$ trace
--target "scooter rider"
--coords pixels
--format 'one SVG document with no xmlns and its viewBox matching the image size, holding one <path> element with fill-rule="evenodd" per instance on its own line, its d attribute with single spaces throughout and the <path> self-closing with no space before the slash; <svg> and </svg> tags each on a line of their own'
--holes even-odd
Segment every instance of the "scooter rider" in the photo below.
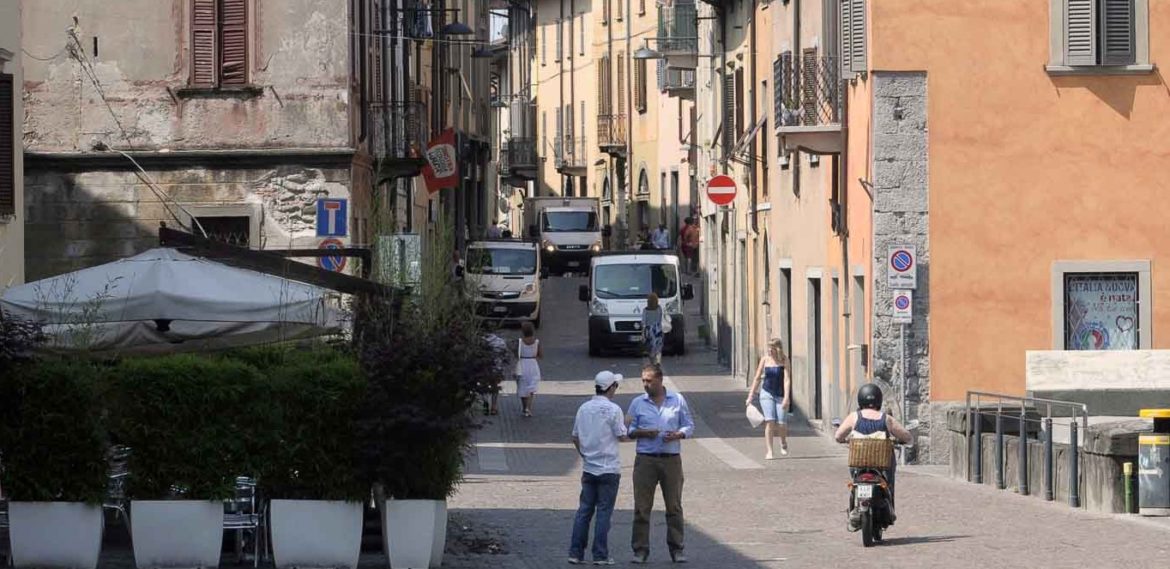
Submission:
<svg viewBox="0 0 1170 569">
<path fill-rule="evenodd" d="M 899 442 L 910 445 L 913 440 L 911 433 L 896 419 L 882 411 L 883 393 L 875 383 L 867 383 L 859 388 L 857 395 L 858 411 L 845 418 L 835 433 L 835 439 L 840 443 L 846 443 L 852 433 L 856 432 L 860 435 L 869 435 L 879 432 L 885 432 Z M 891 465 L 886 474 L 889 491 L 889 498 L 892 520 L 893 516 L 895 481 L 895 472 L 894 461 L 891 460 Z"/>
</svg>

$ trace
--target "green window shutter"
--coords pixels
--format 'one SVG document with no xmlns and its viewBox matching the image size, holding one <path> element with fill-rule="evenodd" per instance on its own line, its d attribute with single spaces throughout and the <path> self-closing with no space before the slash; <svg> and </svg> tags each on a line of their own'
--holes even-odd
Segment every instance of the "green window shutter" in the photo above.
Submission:
<svg viewBox="0 0 1170 569">
<path fill-rule="evenodd" d="M 854 73 L 864 73 L 867 67 L 866 54 L 866 29 L 867 21 L 865 0 L 851 0 L 850 8 L 849 44 L 850 70 Z"/>
<path fill-rule="evenodd" d="M 1102 0 L 1101 8 L 1103 13 L 1103 20 L 1100 45 L 1102 53 L 1102 63 L 1108 65 L 1127 65 L 1135 63 L 1135 23 L 1134 0 Z"/>
<path fill-rule="evenodd" d="M 852 51 L 851 35 L 852 23 L 852 14 L 853 0 L 840 0 L 840 49 L 841 67 L 842 77 L 848 77 L 851 75 Z"/>
<path fill-rule="evenodd" d="M 1065 61 L 1067 65 L 1076 66 L 1097 65 L 1097 0 L 1065 0 Z"/>
</svg>

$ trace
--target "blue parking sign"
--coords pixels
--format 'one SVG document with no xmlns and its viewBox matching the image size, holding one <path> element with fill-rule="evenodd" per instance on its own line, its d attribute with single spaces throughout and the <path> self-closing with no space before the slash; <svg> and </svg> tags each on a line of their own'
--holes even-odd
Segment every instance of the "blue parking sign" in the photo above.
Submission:
<svg viewBox="0 0 1170 569">
<path fill-rule="evenodd" d="M 347 235 L 347 220 L 348 216 L 347 199 L 337 198 L 322 198 L 317 201 L 316 233 L 318 237 L 343 237 Z"/>
</svg>

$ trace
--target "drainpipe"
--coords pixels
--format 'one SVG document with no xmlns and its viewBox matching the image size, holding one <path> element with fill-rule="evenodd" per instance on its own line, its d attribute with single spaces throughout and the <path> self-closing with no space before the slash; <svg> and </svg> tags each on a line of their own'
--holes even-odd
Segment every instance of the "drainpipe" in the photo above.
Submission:
<svg viewBox="0 0 1170 569">
<path fill-rule="evenodd" d="M 558 8 L 559 18 L 557 22 L 558 28 L 555 36 L 562 38 L 558 43 L 561 51 L 558 63 L 558 84 L 559 88 L 558 111 L 562 118 L 555 136 L 561 140 L 554 139 L 554 171 L 556 167 L 556 159 L 555 152 L 558 142 L 562 145 L 562 154 L 564 150 L 563 145 L 564 134 L 567 130 L 566 123 L 568 119 L 564 104 L 565 92 L 565 62 L 568 55 L 565 51 L 563 28 L 565 17 L 564 9 L 565 5 L 565 0 L 558 0 Z M 564 175 L 558 171 L 558 177 L 560 181 L 560 196 L 565 196 L 565 184 Z"/>
<path fill-rule="evenodd" d="M 626 80 L 625 89 L 626 93 L 621 95 L 626 97 L 627 104 L 625 108 L 627 112 L 626 153 L 626 166 L 629 182 L 626 187 L 627 192 L 635 192 L 635 167 L 633 147 L 633 119 L 634 111 L 632 90 L 633 83 L 632 66 L 628 64 L 633 61 L 632 53 L 632 26 L 634 17 L 632 11 L 632 0 L 625 0 L 626 4 L 625 17 L 626 45 L 625 55 L 623 63 L 625 67 L 624 74 Z M 629 238 L 628 217 L 625 232 L 625 241 L 624 246 L 628 246 Z"/>
<path fill-rule="evenodd" d="M 866 353 L 861 350 L 862 341 L 855 348 L 852 344 L 853 317 L 858 317 L 864 323 L 864 312 L 858 316 L 852 313 L 852 284 L 853 277 L 850 266 L 849 247 L 848 198 L 848 164 L 849 148 L 848 125 L 848 80 L 841 77 L 837 83 L 840 93 L 840 116 L 842 148 L 838 170 L 841 187 L 840 217 L 841 223 L 841 241 L 844 277 L 843 299 L 844 305 L 843 314 L 845 321 L 845 343 L 847 355 L 844 364 L 844 375 L 846 386 L 850 386 L 852 382 L 851 368 L 852 356 L 849 352 L 854 349 L 858 352 L 859 364 L 864 370 Z M 852 394 L 847 391 L 845 408 L 849 409 Z M 840 69 L 840 61 L 837 65 L 838 74 Z"/>
</svg>

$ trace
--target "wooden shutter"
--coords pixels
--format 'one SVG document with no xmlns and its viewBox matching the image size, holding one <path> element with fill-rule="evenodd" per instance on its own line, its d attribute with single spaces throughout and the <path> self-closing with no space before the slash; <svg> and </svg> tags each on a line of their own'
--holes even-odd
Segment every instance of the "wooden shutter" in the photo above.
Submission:
<svg viewBox="0 0 1170 569">
<path fill-rule="evenodd" d="M 850 69 L 853 73 L 864 73 L 866 69 L 866 27 L 867 20 L 865 0 L 849 0 L 851 4 L 850 9 L 849 49 Z"/>
<path fill-rule="evenodd" d="M 0 74 L 0 215 L 15 215 L 15 157 L 14 76 L 10 74 Z"/>
<path fill-rule="evenodd" d="M 636 109 L 640 112 L 645 112 L 647 108 L 646 69 L 646 60 L 634 60 L 635 101 Z"/>
<path fill-rule="evenodd" d="M 584 56 L 585 54 L 585 18 L 583 14 L 579 20 L 579 55 Z"/>
<path fill-rule="evenodd" d="M 221 57 L 220 84 L 227 85 L 242 85 L 247 83 L 248 35 L 247 0 L 221 0 L 220 10 L 221 34 Z"/>
<path fill-rule="evenodd" d="M 735 99 L 735 78 L 729 74 L 724 76 L 723 81 L 723 105 L 722 138 L 725 159 L 729 159 L 735 142 L 735 112 L 733 103 Z"/>
<path fill-rule="evenodd" d="M 744 112 L 744 97 L 745 93 L 744 82 L 744 72 L 743 67 L 736 69 L 734 79 L 734 105 L 735 117 L 734 126 L 735 142 L 738 142 L 743 136 L 745 127 Z"/>
<path fill-rule="evenodd" d="M 659 91 L 665 91 L 667 86 L 666 79 L 666 61 L 662 58 L 656 59 L 657 83 Z"/>
<path fill-rule="evenodd" d="M 783 73 L 783 62 L 781 57 L 777 56 L 773 63 L 773 93 L 774 113 L 773 122 L 778 132 L 782 123 L 783 117 L 783 106 L 784 101 L 783 96 L 785 83 Z"/>
<path fill-rule="evenodd" d="M 617 110 L 618 114 L 624 114 L 626 111 L 626 83 L 625 79 L 626 73 L 625 56 L 624 52 L 619 52 L 617 59 Z"/>
<path fill-rule="evenodd" d="M 218 59 L 217 51 L 218 19 L 218 0 L 192 0 L 191 32 L 191 84 L 198 86 L 215 86 L 217 77 L 216 66 Z"/>
<path fill-rule="evenodd" d="M 604 25 L 608 23 L 610 16 L 610 0 L 599 0 L 602 5 L 602 24 Z"/>
<path fill-rule="evenodd" d="M 607 93 L 608 85 L 608 77 L 607 72 L 608 58 L 604 56 L 598 59 L 597 72 L 597 93 L 598 111 L 599 115 L 605 115 L 609 113 Z"/>
<path fill-rule="evenodd" d="M 540 40 L 541 48 L 541 66 L 546 65 L 547 61 L 547 26 L 543 26 L 541 29 L 541 36 Z"/>
<path fill-rule="evenodd" d="M 819 107 L 817 94 L 818 80 L 817 74 L 818 52 L 816 47 L 804 49 L 802 54 L 801 75 L 801 95 L 803 115 L 803 125 L 810 126 L 817 124 Z"/>
<path fill-rule="evenodd" d="M 1101 39 L 1102 63 L 1108 65 L 1127 65 L 1135 63 L 1135 25 L 1134 0 L 1102 0 L 1103 16 L 1103 23 L 1101 33 Z"/>
<path fill-rule="evenodd" d="M 563 21 L 557 18 L 556 23 L 556 49 L 554 62 L 561 62 L 563 55 Z"/>
<path fill-rule="evenodd" d="M 1096 5 L 1098 0 L 1065 0 L 1065 61 L 1067 65 L 1075 66 L 1080 65 L 1097 65 L 1096 40 L 1097 36 Z"/>
<path fill-rule="evenodd" d="M 620 22 L 623 18 L 623 6 L 624 0 L 615 0 L 616 12 L 616 19 Z"/>
</svg>

